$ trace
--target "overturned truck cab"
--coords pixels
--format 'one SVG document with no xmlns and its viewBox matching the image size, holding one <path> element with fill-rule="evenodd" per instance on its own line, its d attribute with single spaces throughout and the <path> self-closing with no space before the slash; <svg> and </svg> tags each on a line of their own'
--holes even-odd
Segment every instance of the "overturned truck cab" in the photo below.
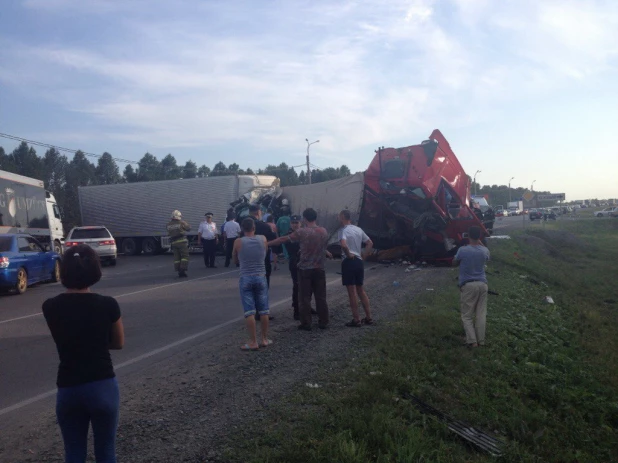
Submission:
<svg viewBox="0 0 618 463">
<path fill-rule="evenodd" d="M 401 148 L 379 148 L 366 171 L 346 178 L 317 184 L 283 188 L 283 198 L 288 199 L 293 213 L 301 213 L 305 207 L 312 207 L 318 211 L 318 222 L 329 230 L 332 242 L 336 242 L 338 228 L 337 213 L 344 208 L 350 209 L 358 224 L 369 235 L 377 249 L 385 250 L 379 258 L 387 260 L 404 256 L 419 260 L 426 260 L 450 262 L 458 247 L 466 243 L 468 229 L 472 226 L 480 227 L 484 236 L 489 236 L 488 231 L 471 208 L 470 195 L 471 182 L 447 141 L 439 130 L 434 130 L 428 139 L 420 144 Z"/>
</svg>

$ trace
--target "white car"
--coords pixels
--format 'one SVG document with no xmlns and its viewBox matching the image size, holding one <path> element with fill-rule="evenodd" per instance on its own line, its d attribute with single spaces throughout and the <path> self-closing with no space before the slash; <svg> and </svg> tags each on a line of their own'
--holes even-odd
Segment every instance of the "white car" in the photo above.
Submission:
<svg viewBox="0 0 618 463">
<path fill-rule="evenodd" d="M 595 216 L 598 217 L 608 217 L 611 215 L 610 214 L 618 212 L 618 207 L 609 207 L 602 210 L 598 211 L 595 212 Z"/>
<path fill-rule="evenodd" d="M 84 227 L 76 227 L 71 230 L 67 236 L 65 242 L 65 248 L 82 244 L 90 246 L 97 254 L 102 262 L 106 262 L 115 267 L 117 259 L 117 248 L 115 240 L 107 228 L 103 226 L 88 226 Z"/>
</svg>

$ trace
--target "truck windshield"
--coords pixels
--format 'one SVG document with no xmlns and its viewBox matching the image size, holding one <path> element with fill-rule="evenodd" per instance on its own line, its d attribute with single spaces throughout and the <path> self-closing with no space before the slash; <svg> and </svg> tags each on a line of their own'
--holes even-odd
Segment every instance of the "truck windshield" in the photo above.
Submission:
<svg viewBox="0 0 618 463">
<path fill-rule="evenodd" d="M 75 229 L 71 235 L 71 240 L 88 239 L 107 238 L 111 237 L 110 233 L 104 228 L 93 228 L 95 229 L 90 228 L 90 229 Z"/>
</svg>

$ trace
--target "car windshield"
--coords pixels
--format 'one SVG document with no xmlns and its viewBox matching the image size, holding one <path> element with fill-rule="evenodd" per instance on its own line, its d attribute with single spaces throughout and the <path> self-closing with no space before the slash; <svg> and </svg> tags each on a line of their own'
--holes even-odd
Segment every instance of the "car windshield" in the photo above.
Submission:
<svg viewBox="0 0 618 463">
<path fill-rule="evenodd" d="M 12 237 L 6 236 L 0 236 L 0 252 L 7 252 L 11 250 L 12 246 Z"/>
<path fill-rule="evenodd" d="M 75 229 L 72 233 L 70 239 L 72 240 L 89 239 L 106 238 L 110 238 L 111 236 L 108 230 L 104 228 L 89 228 L 87 229 Z"/>
</svg>

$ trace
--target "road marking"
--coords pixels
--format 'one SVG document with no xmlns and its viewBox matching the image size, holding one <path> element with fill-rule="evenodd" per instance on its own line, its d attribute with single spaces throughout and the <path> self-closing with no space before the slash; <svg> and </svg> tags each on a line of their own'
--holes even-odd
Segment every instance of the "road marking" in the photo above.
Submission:
<svg viewBox="0 0 618 463">
<path fill-rule="evenodd" d="M 133 295 L 155 290 L 169 287 L 210 278 L 222 275 L 226 275 L 232 273 L 238 272 L 238 270 L 234 270 L 232 271 L 224 272 L 191 279 L 159 286 L 153 288 L 149 288 L 119 295 L 111 296 L 115 298 L 120 298 Z M 42 312 L 38 312 L 38 313 L 1 321 L 0 320 L 0 324 L 2 324 L 20 320 L 32 317 L 41 316 L 43 315 Z"/>
<path fill-rule="evenodd" d="M 240 316 L 215 326 L 194 334 L 171 343 L 140 355 L 117 365 L 114 368 L 116 371 L 130 365 L 134 364 L 158 354 L 169 350 L 205 335 L 213 332 L 228 325 L 244 320 L 244 316 Z M 0 410 L 0 416 L 4 415 L 49 397 L 56 393 L 58 389 L 54 389 L 22 401 Z M 293 299 L 290 296 L 273 304 L 268 308 L 273 308 L 289 302 Z M 325 283 L 328 286 L 341 281 L 341 278 L 337 278 Z"/>
</svg>

